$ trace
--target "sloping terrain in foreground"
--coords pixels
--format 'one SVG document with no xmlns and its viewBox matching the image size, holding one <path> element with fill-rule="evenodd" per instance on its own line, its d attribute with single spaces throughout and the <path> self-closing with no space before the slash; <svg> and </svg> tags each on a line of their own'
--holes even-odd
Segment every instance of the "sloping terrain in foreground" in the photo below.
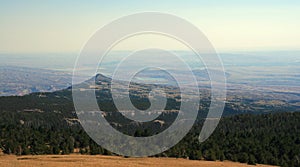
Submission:
<svg viewBox="0 0 300 167">
<path fill-rule="evenodd" d="M 99 167 L 97 166 L 106 167 L 112 167 L 110 166 L 119 167 L 132 167 L 130 166 L 139 167 L 145 167 L 143 166 L 152 167 L 164 167 L 168 166 L 177 167 L 188 167 L 192 166 L 194 167 L 198 166 L 205 167 L 243 167 L 254 166 L 250 165 L 239 163 L 227 161 L 222 162 L 218 161 L 214 162 L 215 161 L 196 161 L 188 160 L 180 158 L 176 159 L 177 158 L 126 158 L 114 156 L 102 156 L 80 155 L 40 155 L 38 156 L 0 156 L 0 166 L 11 167 L 16 167 L 14 166 L 23 167 L 30 167 L 34 166 L 37 167 L 41 166 L 46 167 L 55 167 L 60 166 L 69 167 L 73 166 L 86 167 Z M 267 165 L 255 165 L 261 167 L 272 167 Z"/>
</svg>

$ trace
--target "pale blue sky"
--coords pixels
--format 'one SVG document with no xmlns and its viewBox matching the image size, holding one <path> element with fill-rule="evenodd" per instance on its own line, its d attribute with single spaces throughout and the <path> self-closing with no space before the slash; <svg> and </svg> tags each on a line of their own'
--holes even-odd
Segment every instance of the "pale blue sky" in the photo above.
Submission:
<svg viewBox="0 0 300 167">
<path fill-rule="evenodd" d="M 205 33 L 218 51 L 226 51 L 279 50 L 300 50 L 300 0 L 271 0 L 265 1 L 253 0 L 246 2 L 242 2 L 237 0 L 221 1 L 198 0 L 182 1 L 167 0 L 161 1 L 144 1 L 138 0 L 126 1 L 115 1 L 111 2 L 105 1 L 63 1 L 56 0 L 48 1 L 30 0 L 26 1 L 0 0 L 0 53 L 38 53 L 53 52 L 57 53 L 74 52 L 79 52 L 83 45 L 96 30 L 113 20 L 122 16 L 139 12 L 148 11 L 154 11 L 170 13 L 186 19 L 194 24 Z M 130 45 L 125 45 L 123 49 L 131 49 Z M 171 49 L 180 49 L 175 46 Z"/>
</svg>

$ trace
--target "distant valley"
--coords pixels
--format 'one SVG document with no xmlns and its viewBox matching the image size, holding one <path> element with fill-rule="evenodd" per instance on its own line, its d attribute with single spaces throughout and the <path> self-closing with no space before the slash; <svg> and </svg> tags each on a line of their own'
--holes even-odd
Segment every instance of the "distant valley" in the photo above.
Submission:
<svg viewBox="0 0 300 167">
<path fill-rule="evenodd" d="M 11 66 L 0 66 L 0 96 L 5 96 L 18 95 L 20 96 L 36 92 L 51 92 L 59 90 L 66 88 L 71 85 L 71 75 L 65 72 L 56 71 L 43 69 L 23 67 Z"/>
</svg>

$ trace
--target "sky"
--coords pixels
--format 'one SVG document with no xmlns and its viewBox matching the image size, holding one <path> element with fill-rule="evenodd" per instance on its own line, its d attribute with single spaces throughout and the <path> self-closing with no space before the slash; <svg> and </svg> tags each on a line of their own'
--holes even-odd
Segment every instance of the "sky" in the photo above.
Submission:
<svg viewBox="0 0 300 167">
<path fill-rule="evenodd" d="M 0 53 L 75 53 L 79 52 L 86 42 L 98 29 L 112 21 L 123 16 L 140 12 L 151 11 L 169 13 L 183 18 L 195 25 L 203 32 L 214 46 L 218 52 L 229 51 L 249 51 L 272 50 L 300 50 L 300 0 L 254 0 L 248 1 L 226 0 L 193 0 L 177 1 L 173 0 L 155 1 L 148 1 L 138 0 L 124 1 L 118 0 L 110 2 L 106 1 L 52 0 L 45 1 L 33 0 L 22 1 L 10 0 L 0 0 Z M 138 38 L 118 48 L 121 50 L 129 50 L 138 45 L 143 38 Z M 183 49 L 171 42 L 166 42 L 162 40 L 157 44 L 176 50 Z"/>
</svg>

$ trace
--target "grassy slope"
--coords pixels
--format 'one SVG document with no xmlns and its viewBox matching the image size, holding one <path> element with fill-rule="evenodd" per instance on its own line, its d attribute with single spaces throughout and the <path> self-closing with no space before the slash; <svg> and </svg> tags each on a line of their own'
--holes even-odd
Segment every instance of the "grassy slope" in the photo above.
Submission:
<svg viewBox="0 0 300 167">
<path fill-rule="evenodd" d="M 27 156 L 10 156 L 6 155 L 4 156 L 0 156 L 0 166 L 11 167 L 30 167 L 34 166 L 37 167 L 41 166 L 46 167 L 55 167 L 60 166 L 69 167 L 73 166 L 92 167 L 112 167 L 110 166 L 119 167 L 133 167 L 131 166 L 138 167 L 146 166 L 155 167 L 167 167 L 165 166 L 180 167 L 198 166 L 205 167 L 246 167 L 251 165 L 226 161 L 222 162 L 218 161 L 195 161 L 183 159 L 167 158 L 125 158 L 114 156 L 104 156 L 96 155 L 98 156 L 84 155 L 49 155 Z M 271 166 L 265 165 L 256 165 L 262 167 L 269 167 Z"/>
</svg>

